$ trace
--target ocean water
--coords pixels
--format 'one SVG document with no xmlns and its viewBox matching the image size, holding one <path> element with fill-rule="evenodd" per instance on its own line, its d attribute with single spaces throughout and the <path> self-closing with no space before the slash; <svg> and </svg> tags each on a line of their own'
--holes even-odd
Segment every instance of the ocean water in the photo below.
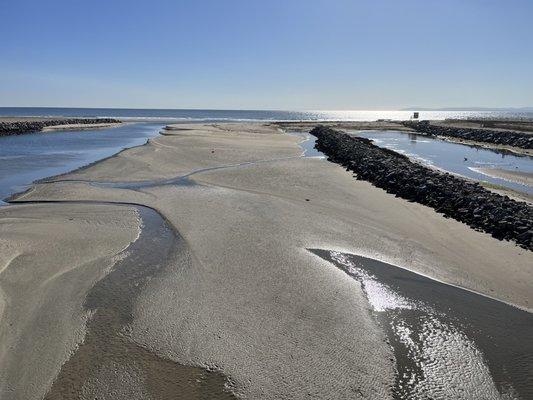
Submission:
<svg viewBox="0 0 533 400">
<path fill-rule="evenodd" d="M 374 316 L 385 333 L 393 350 L 396 367 L 396 378 L 393 393 L 393 399 L 447 399 L 462 400 L 479 399 L 489 400 L 533 399 L 533 376 L 531 372 L 533 364 L 533 314 L 474 292 L 440 282 L 400 267 L 357 255 L 322 249 L 307 249 L 314 254 L 331 263 L 352 278 L 359 282 Z"/>
<path fill-rule="evenodd" d="M 160 109 L 130 109 L 108 108 L 36 108 L 0 107 L 0 116 L 82 117 L 114 117 L 127 120 L 181 121 L 188 122 L 253 121 L 372 121 L 380 119 L 409 120 L 414 112 L 411 111 L 374 111 L 364 110 L 342 111 L 296 111 L 240 110 Z M 448 118 L 506 118 L 533 119 L 533 111 L 420 111 L 420 119 L 427 119 L 440 120 Z"/>
</svg>

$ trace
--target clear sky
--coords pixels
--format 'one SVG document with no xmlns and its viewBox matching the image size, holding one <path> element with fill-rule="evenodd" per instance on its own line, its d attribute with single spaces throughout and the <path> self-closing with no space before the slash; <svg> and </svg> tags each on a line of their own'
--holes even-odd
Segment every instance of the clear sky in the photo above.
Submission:
<svg viewBox="0 0 533 400">
<path fill-rule="evenodd" d="M 61 0 L 0 0 L 0 106 L 43 106 L 262 109 L 394 109 L 411 106 L 439 107 L 462 106 L 516 107 L 533 105 L 533 0 L 260 0 Z"/>
</svg>

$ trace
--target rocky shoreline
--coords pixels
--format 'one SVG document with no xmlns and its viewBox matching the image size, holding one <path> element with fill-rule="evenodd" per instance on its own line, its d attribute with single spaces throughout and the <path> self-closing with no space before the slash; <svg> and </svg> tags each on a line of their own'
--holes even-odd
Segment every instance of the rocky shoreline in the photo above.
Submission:
<svg viewBox="0 0 533 400">
<path fill-rule="evenodd" d="M 533 207 L 523 202 L 519 202 L 487 190 L 477 183 L 467 181 L 453 175 L 436 171 L 412 161 L 407 157 L 394 151 L 376 146 L 369 139 L 354 137 L 340 131 L 318 125 L 310 133 L 317 137 L 316 148 L 328 156 L 328 160 L 339 164 L 356 173 L 356 179 L 365 180 L 399 197 L 428 206 L 445 215 L 465 223 L 475 229 L 489 233 L 497 239 L 514 241 L 523 248 L 533 250 Z"/>
<path fill-rule="evenodd" d="M 47 127 L 60 125 L 87 124 L 104 124 L 119 123 L 122 121 L 112 118 L 70 118 L 66 119 L 50 119 L 35 121 L 28 121 L 0 122 L 0 136 L 18 135 L 28 133 L 39 132 Z"/>
<path fill-rule="evenodd" d="M 403 125 L 417 132 L 433 136 L 443 136 L 473 141 L 482 142 L 500 145 L 516 147 L 526 149 L 533 149 L 533 135 L 528 133 L 513 131 L 502 131 L 490 129 L 447 127 L 449 126 L 440 126 L 433 124 L 429 121 L 404 121 Z"/>
</svg>

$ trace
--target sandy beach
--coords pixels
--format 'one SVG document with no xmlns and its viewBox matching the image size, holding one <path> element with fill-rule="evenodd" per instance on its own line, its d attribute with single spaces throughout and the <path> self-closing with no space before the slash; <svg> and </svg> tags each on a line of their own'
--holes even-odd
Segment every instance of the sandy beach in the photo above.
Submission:
<svg viewBox="0 0 533 400">
<path fill-rule="evenodd" d="M 0 400 L 533 400 L 533 54 L 531 50 L 533 2 L 397 1 L 181 1 L 89 2 L 3 1 L 0 109 Z"/>
<path fill-rule="evenodd" d="M 42 398 L 52 383 L 61 367 L 70 357 L 73 351 L 85 336 L 85 327 L 90 314 L 83 311 L 82 306 L 86 294 L 93 285 L 105 276 L 131 242 L 136 240 L 140 229 L 139 218 L 135 209 L 113 205 L 69 204 L 36 204 L 4 207 L 0 210 L 0 312 L 2 323 L 0 327 L 0 379 L 3 383 L 0 388 L 0 397 L 4 399 L 35 399 Z"/>
<path fill-rule="evenodd" d="M 391 398 L 395 374 L 393 352 L 372 313 L 360 284 L 308 249 L 335 250 L 377 259 L 532 311 L 533 254 L 509 242 L 499 241 L 421 205 L 404 201 L 363 181 L 354 180 L 351 173 L 325 159 L 302 157 L 301 138 L 285 134 L 274 124 L 229 124 L 173 125 L 143 146 L 129 149 L 92 166 L 37 184 L 0 210 L 0 318 L 0 361 L 2 365 L 0 398 L 13 399 L 59 398 L 73 368 L 85 365 L 83 341 L 93 336 L 99 308 L 86 302 L 98 285 L 137 251 L 149 253 L 150 243 L 140 233 L 147 225 L 139 208 L 147 207 L 162 218 L 153 224 L 167 224 L 178 239 L 175 252 L 154 263 L 161 267 L 135 283 L 139 288 L 111 318 L 116 329 L 108 333 L 120 338 L 124 346 L 139 346 L 149 357 L 219 374 L 205 379 L 215 398 L 227 396 L 216 376 L 222 376 L 235 395 L 250 399 L 314 398 L 318 399 Z M 163 390 L 165 372 L 147 381 L 142 362 L 119 365 L 103 358 L 100 364 L 91 365 L 85 382 L 80 382 L 85 398 L 169 398 Z M 202 398 L 202 389 L 194 387 L 187 398 Z M 127 383 L 128 392 L 109 392 L 120 383 Z M 190 369 L 183 376 L 196 376 Z"/>
</svg>

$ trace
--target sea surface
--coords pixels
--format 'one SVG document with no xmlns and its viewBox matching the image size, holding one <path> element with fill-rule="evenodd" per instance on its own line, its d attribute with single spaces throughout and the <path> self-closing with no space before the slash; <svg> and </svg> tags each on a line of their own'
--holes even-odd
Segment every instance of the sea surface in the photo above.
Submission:
<svg viewBox="0 0 533 400">
<path fill-rule="evenodd" d="M 508 152 L 495 150 L 455 143 L 420 135 L 397 131 L 350 131 L 355 135 L 373 140 L 377 146 L 388 148 L 408 156 L 424 164 L 478 181 L 482 181 L 501 186 L 523 193 L 533 195 L 533 187 L 525 184 L 490 176 L 479 171 L 479 169 L 496 169 L 518 173 L 533 174 L 533 157 L 521 156 Z"/>
<path fill-rule="evenodd" d="M 76 108 L 0 107 L 0 116 L 81 117 L 114 117 L 126 120 L 149 120 L 196 122 L 246 121 L 333 121 L 374 121 L 380 119 L 409 120 L 413 114 L 413 111 L 374 111 L 364 110 L 342 111 L 288 111 L 266 110 L 212 110 L 190 109 L 131 109 L 109 108 Z M 420 119 L 427 119 L 440 120 L 448 118 L 506 118 L 533 119 L 533 111 L 464 111 L 420 111 Z"/>
<path fill-rule="evenodd" d="M 33 181 L 67 172 L 113 155 L 126 148 L 144 144 L 149 138 L 157 135 L 164 125 L 152 123 L 134 123 L 108 129 L 88 130 L 77 130 L 27 134 L 15 136 L 8 136 L 0 137 L 0 202 L 13 194 L 26 190 Z"/>
</svg>

